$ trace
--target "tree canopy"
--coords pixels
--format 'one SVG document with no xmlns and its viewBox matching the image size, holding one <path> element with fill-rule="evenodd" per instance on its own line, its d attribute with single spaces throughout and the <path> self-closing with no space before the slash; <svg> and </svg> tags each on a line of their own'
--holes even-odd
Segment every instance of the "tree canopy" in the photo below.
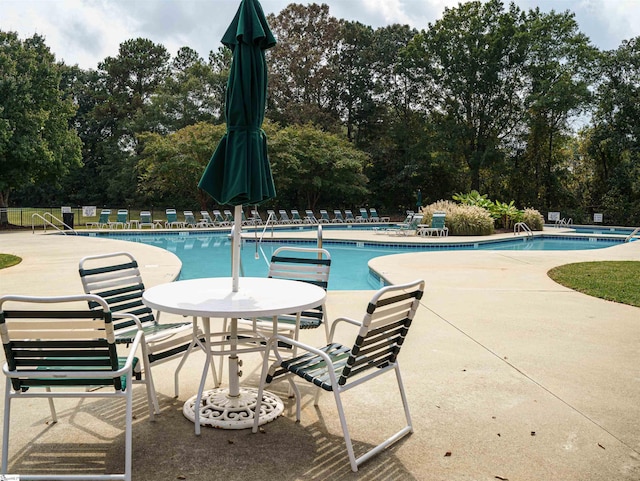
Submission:
<svg viewBox="0 0 640 481">
<path fill-rule="evenodd" d="M 495 0 L 475 0 L 445 9 L 440 19 L 420 29 L 398 24 L 378 28 L 333 17 L 325 4 L 292 4 L 267 19 L 279 43 L 267 52 L 269 80 L 265 128 L 278 196 L 272 203 L 301 208 L 356 207 L 369 204 L 396 215 L 414 207 L 416 189 L 421 188 L 425 204 L 473 189 L 498 199 L 587 221 L 593 212 L 604 212 L 608 223 L 640 222 L 640 199 L 638 129 L 640 74 L 640 39 L 629 39 L 612 51 L 600 52 L 580 30 L 572 12 L 527 10 Z M 181 208 L 199 208 L 212 201 L 196 189 L 199 176 L 224 131 L 224 97 L 231 57 L 229 50 L 214 43 L 206 60 L 186 45 L 172 58 L 165 47 L 142 37 L 123 42 L 116 56 L 104 58 L 93 71 L 59 64 L 38 35 L 21 42 L 15 33 L 0 33 L 0 207 L 9 205 L 9 192 L 14 203 L 50 202 L 142 207 L 167 202 Z"/>
<path fill-rule="evenodd" d="M 81 155 L 81 143 L 76 131 L 70 125 L 76 111 L 73 101 L 60 87 L 61 69 L 41 36 L 36 35 L 21 42 L 15 32 L 0 32 L 0 207 L 7 206 L 12 192 L 17 189 L 40 184 L 57 185 L 62 177 L 72 168 L 80 165 Z M 0 223 L 6 223 L 6 218 L 0 218 Z"/>
</svg>

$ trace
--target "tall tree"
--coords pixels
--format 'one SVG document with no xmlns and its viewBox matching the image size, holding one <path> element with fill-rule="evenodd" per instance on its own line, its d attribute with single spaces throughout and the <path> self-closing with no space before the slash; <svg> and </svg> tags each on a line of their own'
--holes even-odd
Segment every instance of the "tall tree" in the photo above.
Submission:
<svg viewBox="0 0 640 481">
<path fill-rule="evenodd" d="M 350 141 L 355 141 L 359 131 L 359 126 L 366 122 L 369 114 L 373 113 L 374 73 L 372 66 L 375 58 L 373 49 L 374 33 L 373 29 L 358 22 L 341 21 L 341 39 L 335 59 L 336 67 L 340 74 L 336 79 L 335 87 L 339 94 L 339 108 L 341 118 L 346 127 L 347 137 Z"/>
<path fill-rule="evenodd" d="M 338 20 L 329 14 L 329 7 L 325 4 L 312 4 L 308 5 L 290 4 L 276 16 L 270 15 L 268 20 L 274 34 L 278 39 L 278 44 L 268 52 L 269 80 L 268 117 L 284 125 L 295 123 L 300 124 L 311 122 L 328 130 L 335 129 L 338 121 L 338 93 L 335 88 L 337 74 L 334 59 L 337 53 L 340 29 Z"/>
<path fill-rule="evenodd" d="M 139 153 L 136 134 L 152 130 L 154 124 L 148 115 L 153 95 L 167 76 L 170 56 L 164 46 L 154 43 L 147 39 L 137 38 L 121 43 L 117 57 L 108 57 L 98 65 L 104 94 L 104 101 L 96 105 L 93 114 L 95 119 L 101 126 L 104 150 L 100 174 L 106 186 L 107 195 L 113 204 L 124 205 L 135 200 L 136 196 L 135 164 Z"/>
<path fill-rule="evenodd" d="M 523 106 L 522 92 L 523 88 L 522 68 L 524 61 L 525 47 L 519 26 L 520 12 L 514 4 L 505 12 L 501 0 L 491 0 L 487 2 L 474 1 L 461 4 L 456 8 L 445 8 L 442 18 L 414 38 L 411 47 L 416 64 L 415 71 L 423 76 L 425 85 L 424 96 L 419 102 L 426 107 L 436 128 L 442 152 L 447 152 L 455 160 L 464 161 L 469 169 L 471 189 L 481 190 L 481 172 L 503 156 L 500 141 L 513 134 L 521 119 Z"/>
<path fill-rule="evenodd" d="M 173 132 L 189 125 L 205 121 L 216 123 L 221 121 L 224 104 L 224 84 L 228 75 L 229 64 L 222 67 L 226 70 L 221 72 L 213 70 L 213 65 L 205 63 L 194 50 L 187 47 L 182 47 L 170 64 L 170 72 L 159 85 L 153 96 L 149 115 L 153 120 L 155 125 L 151 126 L 151 130 L 159 132 Z"/>
<path fill-rule="evenodd" d="M 563 162 L 562 137 L 570 133 L 570 120 L 588 106 L 591 99 L 589 88 L 592 81 L 593 67 L 597 52 L 589 43 L 588 38 L 580 32 L 573 13 L 567 11 L 562 13 L 551 12 L 544 13 L 537 9 L 529 11 L 524 21 L 527 41 L 527 54 L 523 73 L 527 81 L 525 93 L 527 131 L 524 168 L 514 173 L 517 179 L 525 177 L 531 180 L 529 184 L 532 188 L 515 197 L 519 203 L 531 205 L 543 210 L 559 205 L 564 197 L 557 183 L 560 174 L 557 170 Z M 516 186 L 524 187 L 523 183 L 515 181 Z"/>
<path fill-rule="evenodd" d="M 81 142 L 70 124 L 76 108 L 71 98 L 65 96 L 60 87 L 61 66 L 55 62 L 55 58 L 46 45 L 43 38 L 36 35 L 21 42 L 16 32 L 0 32 L 0 173 L 0 207 L 8 207 L 11 192 L 22 186 L 48 183 L 53 186 L 73 166 L 79 166 Z M 0 225 L 7 225 L 6 212 L 3 208 Z"/>
<path fill-rule="evenodd" d="M 593 116 L 593 125 L 588 134 L 588 151 L 594 162 L 596 179 L 593 203 L 607 212 L 612 222 L 636 225 L 640 222 L 640 151 L 640 126 L 637 119 L 640 118 L 640 36 L 622 43 L 618 49 L 604 53 L 600 74 L 601 78 L 597 90 L 597 107 Z"/>
</svg>

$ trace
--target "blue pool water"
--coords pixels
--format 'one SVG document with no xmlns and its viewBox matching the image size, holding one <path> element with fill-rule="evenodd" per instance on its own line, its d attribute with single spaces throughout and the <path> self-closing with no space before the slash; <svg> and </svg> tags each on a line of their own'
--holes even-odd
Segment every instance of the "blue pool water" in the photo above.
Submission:
<svg viewBox="0 0 640 481">
<path fill-rule="evenodd" d="M 384 255 L 413 252 L 453 250 L 568 250 L 605 248 L 620 243 L 623 239 L 615 239 L 554 236 L 546 236 L 529 239 L 524 238 L 486 243 L 475 243 L 443 244 L 426 246 L 422 245 L 374 244 L 366 242 L 342 241 L 325 241 L 323 246 L 331 253 L 332 263 L 329 290 L 361 290 L 380 288 L 380 281 L 369 272 L 368 263 L 370 259 Z M 231 246 L 227 233 L 200 233 L 191 231 L 160 234 L 105 234 L 109 237 L 157 246 L 175 253 L 183 263 L 180 279 L 226 276 L 231 276 Z M 268 270 L 268 261 L 275 250 L 282 245 L 315 246 L 315 241 L 302 241 L 286 243 L 265 241 L 259 244 L 252 241 L 244 241 L 242 249 L 242 267 L 244 276 L 266 277 Z"/>
</svg>

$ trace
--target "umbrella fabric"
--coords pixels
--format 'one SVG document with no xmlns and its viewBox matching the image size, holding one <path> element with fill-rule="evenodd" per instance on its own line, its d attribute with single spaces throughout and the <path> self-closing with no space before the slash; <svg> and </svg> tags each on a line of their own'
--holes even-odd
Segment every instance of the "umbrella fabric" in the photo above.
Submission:
<svg viewBox="0 0 640 481">
<path fill-rule="evenodd" d="M 417 198 L 416 205 L 417 207 L 421 207 L 422 205 L 422 194 L 420 189 L 418 189 L 417 194 Z"/>
<path fill-rule="evenodd" d="M 275 197 L 275 189 L 267 153 L 267 138 L 261 127 L 264 117 L 267 89 L 267 69 L 264 50 L 274 46 L 276 41 L 268 25 L 260 3 L 256 0 L 242 0 L 240 7 L 222 39 L 222 43 L 233 51 L 233 58 L 227 85 L 225 111 L 227 123 L 227 132 L 220 142 L 201 178 L 199 186 L 219 203 L 237 206 L 244 204 L 258 204 Z"/>
</svg>

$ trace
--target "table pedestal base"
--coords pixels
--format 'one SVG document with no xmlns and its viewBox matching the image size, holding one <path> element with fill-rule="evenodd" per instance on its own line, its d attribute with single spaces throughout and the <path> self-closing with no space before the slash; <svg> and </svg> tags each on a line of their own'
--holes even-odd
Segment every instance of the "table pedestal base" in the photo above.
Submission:
<svg viewBox="0 0 640 481">
<path fill-rule="evenodd" d="M 199 425 L 227 429 L 244 429 L 253 427 L 257 401 L 257 389 L 241 387 L 238 397 L 230 397 L 226 388 L 218 388 L 203 392 L 199 412 Z M 263 390 L 263 399 L 259 415 L 259 424 L 263 425 L 274 420 L 282 413 L 284 406 L 280 398 L 269 392 Z M 196 395 L 185 403 L 183 409 L 184 416 L 195 423 L 195 414 L 194 407 L 196 400 Z"/>
</svg>

